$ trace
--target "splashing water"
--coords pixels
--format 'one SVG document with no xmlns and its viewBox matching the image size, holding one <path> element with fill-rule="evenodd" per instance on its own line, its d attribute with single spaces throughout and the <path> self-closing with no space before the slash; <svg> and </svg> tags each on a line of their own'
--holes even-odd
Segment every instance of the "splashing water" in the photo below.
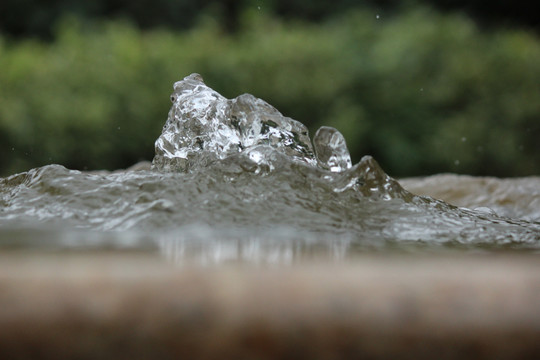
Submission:
<svg viewBox="0 0 540 360">
<path fill-rule="evenodd" d="M 528 221 L 499 216 L 490 211 L 459 208 L 435 199 L 413 195 L 385 173 L 373 158 L 366 156 L 353 167 L 342 133 L 330 127 L 321 127 L 310 141 L 307 128 L 298 121 L 285 117 L 267 102 L 248 94 L 229 100 L 207 86 L 199 75 L 193 74 L 174 84 L 173 104 L 161 135 L 156 142 L 156 150 L 151 169 L 110 173 L 92 173 L 69 170 L 59 165 L 49 165 L 0 180 L 0 246 L 69 248 L 122 247 L 159 249 L 175 260 L 193 259 L 205 262 L 236 260 L 287 262 L 315 254 L 340 259 L 363 251 L 420 248 L 435 249 L 453 247 L 469 249 L 537 249 L 540 245 L 540 225 L 533 216 Z"/>
<path fill-rule="evenodd" d="M 192 74 L 174 85 L 175 90 L 171 96 L 173 104 L 162 134 L 156 142 L 156 154 L 153 161 L 153 168 L 162 171 L 179 171 L 190 172 L 205 167 L 217 160 L 223 160 L 246 149 L 253 162 L 263 161 L 272 151 L 278 151 L 292 159 L 315 165 L 316 161 L 311 147 L 307 128 L 299 122 L 282 116 L 276 109 L 262 100 L 247 94 L 228 100 L 204 84 L 199 74 Z"/>
</svg>

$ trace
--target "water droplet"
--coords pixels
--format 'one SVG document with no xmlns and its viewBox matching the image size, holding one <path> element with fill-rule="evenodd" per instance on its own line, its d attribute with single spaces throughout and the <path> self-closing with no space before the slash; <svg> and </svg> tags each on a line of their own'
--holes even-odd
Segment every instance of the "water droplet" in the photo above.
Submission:
<svg viewBox="0 0 540 360">
<path fill-rule="evenodd" d="M 376 19 L 380 19 L 380 15 L 378 13 L 376 16 Z"/>
<path fill-rule="evenodd" d="M 261 6 L 258 6 L 258 10 L 261 10 Z"/>
<path fill-rule="evenodd" d="M 321 165 L 333 172 L 341 172 L 351 167 L 351 160 L 349 152 L 347 148 L 344 136 L 335 128 L 323 126 L 314 134 L 313 143 L 316 155 Z"/>
</svg>

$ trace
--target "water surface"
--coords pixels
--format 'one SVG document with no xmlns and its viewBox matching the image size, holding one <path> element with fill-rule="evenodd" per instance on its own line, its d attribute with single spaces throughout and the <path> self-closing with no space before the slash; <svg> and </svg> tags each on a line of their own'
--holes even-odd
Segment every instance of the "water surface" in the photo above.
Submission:
<svg viewBox="0 0 540 360">
<path fill-rule="evenodd" d="M 83 172 L 67 169 L 59 165 L 50 165 L 0 179 L 0 247 L 62 249 L 128 248 L 162 252 L 175 260 L 195 259 L 204 262 L 243 260 L 259 262 L 290 262 L 313 255 L 339 259 L 368 251 L 394 251 L 454 249 L 493 251 L 512 249 L 520 251 L 536 251 L 540 245 L 540 179 L 535 177 L 504 181 L 495 179 L 488 185 L 485 179 L 469 178 L 468 187 L 461 181 L 436 178 L 403 180 L 404 184 L 417 192 L 429 188 L 446 196 L 473 189 L 460 207 L 430 197 L 414 195 L 385 173 L 373 158 L 366 156 L 358 164 L 352 165 L 343 135 L 333 128 L 322 127 L 310 139 L 306 126 L 285 116 L 269 104 L 248 94 L 229 100 L 205 85 L 201 77 L 194 74 L 176 83 L 171 98 L 173 104 L 161 135 L 156 142 L 156 153 L 150 169 L 114 172 Z"/>
</svg>

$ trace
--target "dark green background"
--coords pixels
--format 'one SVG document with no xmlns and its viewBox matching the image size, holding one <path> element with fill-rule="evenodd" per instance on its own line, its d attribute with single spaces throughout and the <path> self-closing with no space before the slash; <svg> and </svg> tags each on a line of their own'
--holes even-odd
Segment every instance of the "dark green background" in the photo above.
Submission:
<svg viewBox="0 0 540 360">
<path fill-rule="evenodd" d="M 153 144 L 166 120 L 172 83 L 195 71 L 202 74 L 208 85 L 230 98 L 248 92 L 264 99 L 286 114 L 308 125 L 312 133 L 321 125 L 334 126 L 344 133 L 355 162 L 364 154 L 373 155 L 391 176 L 408 176 L 447 172 L 502 176 L 540 175 L 540 31 L 531 2 L 441 1 L 228 1 L 48 1 L 12 0 L 0 3 L 0 177 L 50 163 L 58 163 L 74 169 L 112 169 L 126 167 L 138 161 L 153 159 Z"/>
</svg>

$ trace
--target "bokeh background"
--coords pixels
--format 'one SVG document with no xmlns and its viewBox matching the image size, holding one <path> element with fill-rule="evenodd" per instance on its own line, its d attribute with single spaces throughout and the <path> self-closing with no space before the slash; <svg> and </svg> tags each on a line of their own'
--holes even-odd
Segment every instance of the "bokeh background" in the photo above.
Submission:
<svg viewBox="0 0 540 360">
<path fill-rule="evenodd" d="M 254 0 L 250 1 L 126 0 L 1 0 L 0 5 L 0 177 L 52 163 L 83 170 L 124 168 L 142 160 L 152 160 L 155 140 L 159 135 L 169 110 L 172 83 L 195 71 L 202 75 L 207 84 L 229 98 L 247 92 L 264 99 L 284 113 L 308 125 L 312 134 L 321 125 L 334 126 L 344 133 L 355 162 L 365 154 L 373 155 L 390 175 L 399 177 L 448 172 L 508 177 L 540 174 L 540 26 L 534 2 L 522 0 L 506 1 L 450 1 Z"/>
</svg>

